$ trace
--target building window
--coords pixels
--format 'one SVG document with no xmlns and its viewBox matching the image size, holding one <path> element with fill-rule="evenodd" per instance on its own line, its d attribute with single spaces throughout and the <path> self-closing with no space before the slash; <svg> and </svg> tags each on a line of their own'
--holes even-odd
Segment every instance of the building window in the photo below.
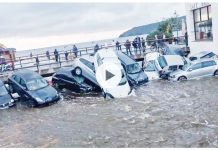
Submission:
<svg viewBox="0 0 218 150">
<path fill-rule="evenodd" d="M 195 36 L 195 40 L 213 40 L 212 25 L 211 7 L 212 6 L 207 6 L 205 7 L 204 7 L 197 9 L 193 11 L 194 19 Z"/>
</svg>

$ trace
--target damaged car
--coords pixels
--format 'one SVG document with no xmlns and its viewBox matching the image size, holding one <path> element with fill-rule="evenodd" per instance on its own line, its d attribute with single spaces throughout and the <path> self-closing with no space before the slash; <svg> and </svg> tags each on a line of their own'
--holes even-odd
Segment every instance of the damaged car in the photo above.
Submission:
<svg viewBox="0 0 218 150">
<path fill-rule="evenodd" d="M 139 64 L 140 63 L 138 63 L 127 55 L 120 51 L 117 51 L 117 53 L 119 60 L 120 60 L 123 67 L 126 73 L 127 79 L 130 85 L 131 86 L 140 85 L 148 82 L 148 77 L 143 71 Z"/>
<path fill-rule="evenodd" d="M 13 106 L 14 104 L 15 106 L 14 100 L 6 87 L 4 83 L 0 80 L 0 109 L 6 109 Z"/>
<path fill-rule="evenodd" d="M 56 88 L 60 88 L 60 89 L 64 88 L 77 92 L 85 92 L 96 91 L 100 91 L 100 88 L 95 76 L 95 71 L 94 66 L 92 62 L 92 56 L 83 56 L 83 57 L 75 59 L 73 64 L 72 67 L 65 67 L 60 69 L 53 75 L 52 79 L 52 83 Z"/>
</svg>

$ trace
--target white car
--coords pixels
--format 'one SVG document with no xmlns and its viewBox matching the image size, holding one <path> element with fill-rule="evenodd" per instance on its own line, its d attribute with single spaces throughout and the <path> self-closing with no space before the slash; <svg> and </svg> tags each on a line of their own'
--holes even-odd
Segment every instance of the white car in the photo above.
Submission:
<svg viewBox="0 0 218 150">
<path fill-rule="evenodd" d="M 147 66 L 149 63 L 150 67 L 153 63 L 153 71 L 153 75 L 157 77 L 157 74 L 161 78 L 167 79 L 170 73 L 177 70 L 177 69 L 181 68 L 186 64 L 188 63 L 188 59 L 185 58 L 178 55 L 161 55 L 156 52 L 157 53 L 151 54 L 145 58 L 145 64 L 147 63 Z M 145 71 L 148 76 L 149 76 L 149 73 L 146 72 L 148 72 L 152 69 L 148 68 L 145 67 Z M 149 60 L 150 63 L 147 62 Z M 154 74 L 155 72 L 156 74 Z"/>
<path fill-rule="evenodd" d="M 160 56 L 160 53 L 156 52 L 149 52 L 151 53 L 147 53 L 144 58 L 144 67 L 143 65 L 144 71 L 148 77 L 149 80 L 153 80 L 160 79 L 159 74 L 159 72 L 155 64 L 155 60 Z"/>
<path fill-rule="evenodd" d="M 114 64 L 118 67 L 121 72 L 122 76 L 118 85 L 111 87 L 106 87 L 102 86 L 99 82 L 100 87 L 101 86 L 104 98 L 120 98 L 125 97 L 131 94 L 132 89 L 130 87 L 125 74 L 124 70 L 118 57 L 116 53 L 112 48 L 107 48 L 109 49 L 102 49 L 97 52 L 94 57 L 94 64 L 96 72 L 99 67 L 105 63 L 108 64 L 108 63 L 113 64 Z M 98 78 L 97 75 L 96 78 Z"/>
<path fill-rule="evenodd" d="M 159 56 L 156 61 L 156 67 L 158 68 L 160 77 L 166 79 L 168 78 L 170 73 L 175 71 L 181 68 L 186 64 L 188 63 L 188 60 L 185 58 L 178 55 L 162 55 L 164 56 Z"/>
</svg>

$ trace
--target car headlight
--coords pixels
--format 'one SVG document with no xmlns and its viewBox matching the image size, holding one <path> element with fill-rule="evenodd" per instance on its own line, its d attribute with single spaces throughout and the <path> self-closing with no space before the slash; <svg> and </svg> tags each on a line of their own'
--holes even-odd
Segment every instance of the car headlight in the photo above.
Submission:
<svg viewBox="0 0 218 150">
<path fill-rule="evenodd" d="M 13 103 L 14 101 L 12 98 L 10 102 Z"/>
<path fill-rule="evenodd" d="M 36 101 L 41 103 L 45 101 L 41 99 L 42 98 L 36 97 L 35 96 Z"/>
</svg>

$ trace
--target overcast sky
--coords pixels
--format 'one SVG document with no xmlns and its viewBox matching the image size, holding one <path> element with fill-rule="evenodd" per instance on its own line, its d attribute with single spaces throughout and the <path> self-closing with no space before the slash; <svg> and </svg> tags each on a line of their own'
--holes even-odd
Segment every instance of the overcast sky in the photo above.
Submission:
<svg viewBox="0 0 218 150">
<path fill-rule="evenodd" d="M 32 49 L 35 48 L 51 46 L 80 42 L 119 37 L 118 36 L 123 32 L 135 26 L 138 26 L 160 21 L 164 18 L 172 17 L 175 9 L 180 16 L 185 15 L 185 3 L 101 3 L 62 3 L 32 3 L 6 4 L 0 3 L 0 17 L 1 21 L 0 30 L 0 43 L 4 44 L 8 47 L 14 47 L 18 50 Z"/>
</svg>

